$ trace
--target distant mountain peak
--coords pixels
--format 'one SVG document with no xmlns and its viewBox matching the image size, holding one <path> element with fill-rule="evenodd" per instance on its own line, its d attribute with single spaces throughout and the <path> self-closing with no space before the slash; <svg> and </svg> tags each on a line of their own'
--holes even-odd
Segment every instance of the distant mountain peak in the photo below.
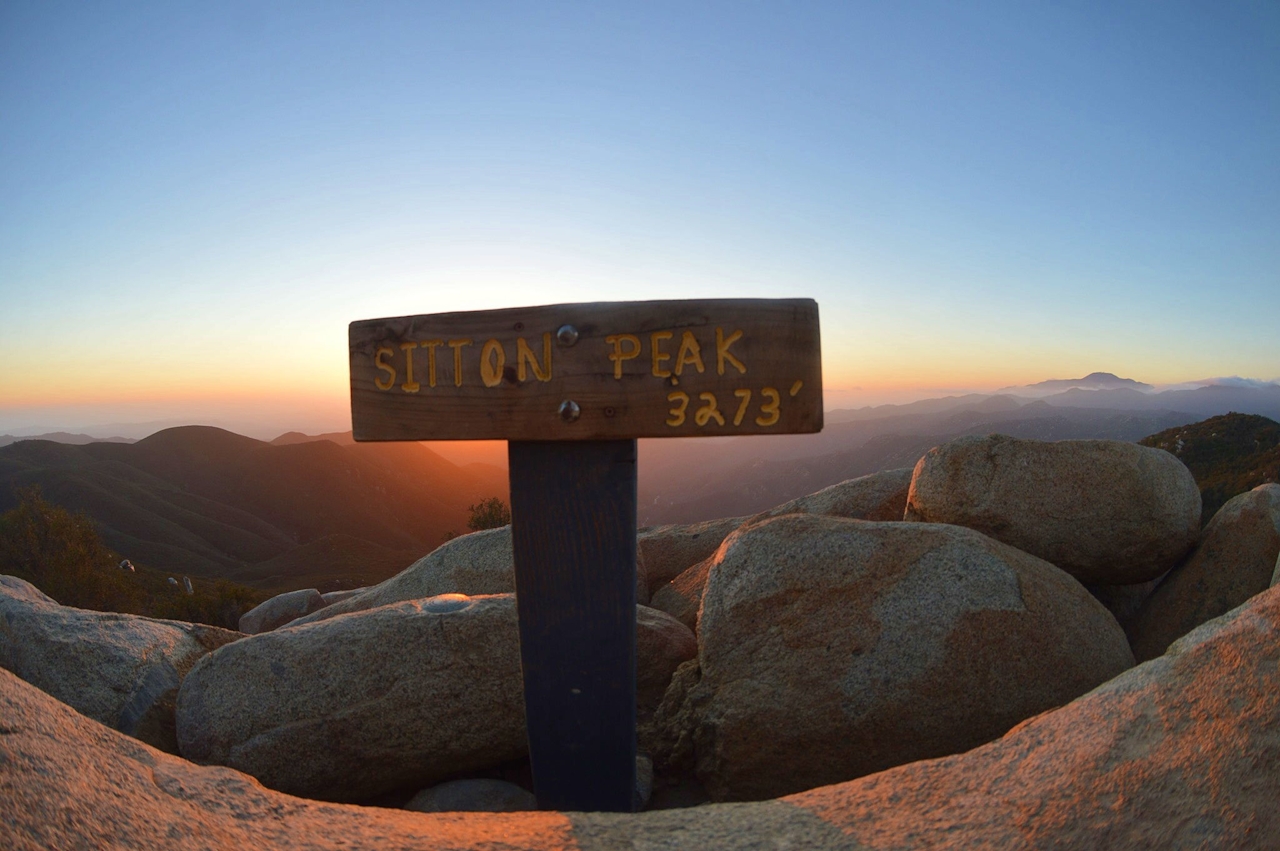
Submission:
<svg viewBox="0 0 1280 851">
<path fill-rule="evenodd" d="M 1108 372 L 1094 372 L 1082 378 L 1074 379 L 1052 379 L 1028 385 L 1002 388 L 998 393 L 1031 393 L 1037 395 L 1055 393 L 1073 389 L 1092 390 L 1105 390 L 1128 389 L 1146 392 L 1154 390 L 1152 385 L 1127 378 L 1122 378 Z"/>
</svg>

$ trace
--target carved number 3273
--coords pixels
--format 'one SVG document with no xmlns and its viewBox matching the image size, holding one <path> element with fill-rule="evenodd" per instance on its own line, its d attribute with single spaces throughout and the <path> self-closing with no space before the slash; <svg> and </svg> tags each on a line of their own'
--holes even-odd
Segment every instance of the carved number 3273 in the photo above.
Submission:
<svg viewBox="0 0 1280 851">
<path fill-rule="evenodd" d="M 723 427 L 726 423 L 726 414 L 721 412 L 717 398 L 713 392 L 697 393 L 697 400 L 692 415 L 694 423 L 703 428 L 713 421 Z M 760 390 L 761 401 L 758 414 L 754 419 L 756 426 L 767 427 L 776 424 L 780 418 L 780 392 L 772 387 L 765 387 Z M 683 391 L 675 391 L 666 396 L 671 405 L 666 422 L 667 426 L 678 427 L 685 423 L 689 414 L 691 396 Z M 753 397 L 753 390 L 743 388 L 735 390 L 736 408 L 732 414 L 732 425 L 740 426 L 746 416 Z M 794 396 L 799 389 L 798 385 L 790 395 Z"/>
</svg>

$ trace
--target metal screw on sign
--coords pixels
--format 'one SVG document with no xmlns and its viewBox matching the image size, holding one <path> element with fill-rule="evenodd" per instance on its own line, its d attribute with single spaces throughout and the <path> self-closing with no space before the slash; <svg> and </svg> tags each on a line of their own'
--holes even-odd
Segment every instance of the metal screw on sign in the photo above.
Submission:
<svg viewBox="0 0 1280 851">
<path fill-rule="evenodd" d="M 573 422 L 578 420 L 581 414 L 581 408 L 577 403 L 571 400 L 565 400 L 560 405 L 558 411 L 561 419 L 567 422 Z"/>
<path fill-rule="evenodd" d="M 357 441 L 506 439 L 508 444 L 515 578 L 529 746 L 536 795 L 541 809 L 629 812 L 633 805 L 636 753 L 636 438 L 808 433 L 822 429 L 822 391 L 818 307 L 811 299 L 741 299 L 574 304 L 351 322 L 349 331 L 353 433 Z"/>
</svg>

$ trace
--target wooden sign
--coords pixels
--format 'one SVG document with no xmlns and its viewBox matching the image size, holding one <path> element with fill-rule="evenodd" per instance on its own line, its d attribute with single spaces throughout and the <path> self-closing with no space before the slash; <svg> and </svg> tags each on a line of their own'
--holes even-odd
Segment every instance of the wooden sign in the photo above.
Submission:
<svg viewBox="0 0 1280 851">
<path fill-rule="evenodd" d="M 818 305 L 807 298 L 574 304 L 352 322 L 349 330 L 353 427 L 355 440 L 508 439 L 514 565 L 529 750 L 537 800 L 542 809 L 628 812 L 634 805 L 636 758 L 636 438 L 817 432 L 823 427 Z"/>
<path fill-rule="evenodd" d="M 572 304 L 356 321 L 349 328 L 351 391 L 354 435 L 356 440 L 437 440 L 460 439 L 570 440 L 806 433 L 822 429 L 822 397 L 818 308 L 811 299 L 737 299 Z"/>
</svg>

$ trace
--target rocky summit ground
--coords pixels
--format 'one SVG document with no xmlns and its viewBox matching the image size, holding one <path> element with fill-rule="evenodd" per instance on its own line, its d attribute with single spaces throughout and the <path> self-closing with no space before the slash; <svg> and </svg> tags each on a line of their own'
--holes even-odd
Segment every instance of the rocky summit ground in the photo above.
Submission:
<svg viewBox="0 0 1280 851">
<path fill-rule="evenodd" d="M 635 814 L 509 813 L 427 814 L 311 801 L 268 790 L 248 775 L 224 767 L 198 765 L 159 751 L 93 721 L 6 672 L 0 672 L 0 829 L 11 849 L 126 847 L 330 849 L 365 847 L 410 849 L 859 848 L 1273 848 L 1280 845 L 1280 727 L 1275 720 L 1280 713 L 1280 590 L 1273 589 L 1181 639 L 1164 656 L 1130 670 L 1063 707 L 1034 717 L 996 741 L 960 755 L 924 761 L 775 800 Z"/>
<path fill-rule="evenodd" d="M 8 848 L 851 848 L 1280 848 L 1280 612 L 1280 485 L 1265 484 L 1230 500 L 1202 531 L 1199 492 L 1188 470 L 1165 450 L 1109 441 L 1040 442 L 995 436 L 956 440 L 930 451 L 915 467 L 852 480 L 755 516 L 641 531 L 638 634 L 640 746 L 634 814 L 529 812 L 509 532 L 498 530 L 454 540 L 380 585 L 339 599 L 304 588 L 263 604 L 236 632 L 62 607 L 25 581 L 0 580 L 0 846 Z"/>
</svg>

